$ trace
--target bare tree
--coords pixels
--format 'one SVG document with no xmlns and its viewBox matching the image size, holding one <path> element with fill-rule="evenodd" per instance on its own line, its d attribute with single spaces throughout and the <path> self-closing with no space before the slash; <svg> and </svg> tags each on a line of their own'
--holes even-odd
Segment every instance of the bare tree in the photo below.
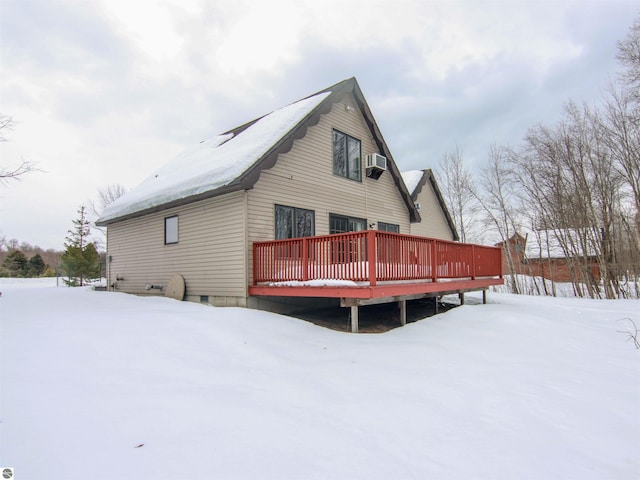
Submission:
<svg viewBox="0 0 640 480">
<path fill-rule="evenodd" d="M 610 87 L 600 108 L 569 102 L 565 105 L 562 120 L 553 126 L 540 125 L 530 128 L 521 146 L 514 150 L 492 148 L 490 162 L 482 177 L 479 199 L 482 203 L 488 222 L 493 225 L 504 241 L 510 238 L 515 229 L 517 219 L 530 225 L 538 245 L 540 260 L 548 257 L 547 272 L 553 268 L 552 256 L 561 256 L 568 265 L 567 270 L 577 295 L 596 297 L 640 296 L 640 16 L 634 23 L 627 37 L 619 43 L 618 58 L 625 68 L 620 78 L 621 88 Z M 506 248 L 507 262 L 511 264 L 510 251 Z"/>
<path fill-rule="evenodd" d="M 503 245 L 507 246 L 504 250 L 509 271 L 514 273 L 518 271 L 513 253 L 507 245 L 509 240 L 517 231 L 515 216 L 516 210 L 515 206 L 514 177 L 508 159 L 508 149 L 493 144 L 489 151 L 489 160 L 487 168 L 481 174 L 477 187 L 473 190 L 473 194 L 484 212 L 484 224 L 485 228 L 494 232 L 499 236 Z M 517 275 L 513 274 L 510 287 L 513 293 L 521 293 L 521 289 L 518 283 Z"/>
<path fill-rule="evenodd" d="M 441 185 L 444 197 L 449 207 L 453 222 L 460 235 L 460 241 L 465 242 L 472 240 L 477 240 L 479 235 L 476 233 L 477 215 L 480 208 L 477 200 L 473 193 L 474 188 L 473 177 L 464 163 L 462 151 L 456 146 L 455 151 L 444 154 L 438 166 L 439 177 L 445 181 Z"/>
<path fill-rule="evenodd" d="M 7 141 L 7 136 L 8 132 L 12 131 L 15 124 L 12 117 L 0 114 L 0 142 Z"/>
<path fill-rule="evenodd" d="M 98 219 L 102 214 L 107 206 L 109 205 L 126 193 L 126 189 L 122 184 L 114 183 L 98 189 L 98 195 L 97 200 L 88 200 L 89 212 L 94 221 Z M 103 227 L 99 227 L 94 225 L 95 229 L 100 232 L 104 238 L 106 232 Z"/>
<path fill-rule="evenodd" d="M 636 104 L 636 108 L 640 108 L 640 16 L 638 16 L 632 25 L 626 37 L 622 40 L 618 42 L 618 51 L 617 58 L 622 64 L 625 69 L 622 73 L 620 79 L 626 90 Z"/>
<path fill-rule="evenodd" d="M 617 58 L 623 66 L 623 70 L 618 78 L 622 87 L 619 92 L 610 86 L 606 101 L 606 117 L 605 128 L 610 140 L 611 148 L 616 159 L 618 169 L 631 193 L 636 212 L 631 213 L 621 220 L 633 232 L 629 237 L 630 257 L 636 279 L 640 274 L 640 228 L 640 14 L 635 20 L 625 38 L 618 42 L 618 51 Z M 640 282 L 636 281 L 636 290 L 640 289 Z"/>
<path fill-rule="evenodd" d="M 627 138 L 610 131 L 614 127 L 600 111 L 584 105 L 580 107 L 570 102 L 566 105 L 563 120 L 553 127 L 539 126 L 530 129 L 525 140 L 525 145 L 513 158 L 514 170 L 522 187 L 520 194 L 528 205 L 533 216 L 532 223 L 545 233 L 543 237 L 564 255 L 577 295 L 600 296 L 599 279 L 608 299 L 620 295 L 619 279 L 626 267 L 622 268 L 622 252 L 632 243 L 627 234 L 628 217 L 624 216 L 626 192 L 634 189 L 625 184 L 624 162 L 627 150 L 616 138 Z M 636 177 L 637 161 L 635 168 L 630 165 L 631 181 Z M 593 258 L 597 261 L 600 279 L 593 267 Z"/>
<path fill-rule="evenodd" d="M 97 202 L 91 202 L 92 213 L 93 213 L 97 216 L 101 215 L 105 208 L 126 193 L 126 188 L 122 185 L 118 183 L 110 184 L 104 187 L 98 189 L 98 197 Z"/>
<path fill-rule="evenodd" d="M 630 97 L 623 91 L 618 91 L 610 85 L 605 97 L 603 117 L 598 127 L 603 131 L 603 139 L 606 143 L 615 161 L 616 168 L 629 190 L 631 198 L 637 212 L 640 212 L 640 123 L 635 121 L 631 112 Z M 640 222 L 637 227 L 640 236 Z"/>
<path fill-rule="evenodd" d="M 39 170 L 36 165 L 32 162 L 22 159 L 18 165 L 10 167 L 0 167 L 0 184 L 6 183 L 10 180 L 20 180 L 23 175 L 27 173 L 37 171 Z M 6 115 L 0 114 L 0 142 L 4 142 L 8 140 L 7 136 L 9 132 L 13 130 L 15 123 L 12 117 Z"/>
<path fill-rule="evenodd" d="M 587 285 L 587 291 L 592 296 L 597 296 L 597 286 L 594 280 L 590 281 L 589 259 L 591 251 L 597 247 L 592 240 L 598 239 L 598 221 L 594 219 L 595 176 L 589 160 L 589 153 L 592 146 L 588 138 L 578 108 L 570 102 L 565 108 L 565 118 L 554 127 L 537 126 L 529 130 L 526 139 L 526 150 L 529 154 L 521 157 L 519 165 L 525 178 L 526 192 L 537 213 L 540 227 L 545 233 L 548 251 L 555 250 L 556 257 L 560 253 L 568 264 L 568 272 L 572 279 L 576 293 L 580 296 L 587 294 L 583 290 L 583 285 Z"/>
</svg>

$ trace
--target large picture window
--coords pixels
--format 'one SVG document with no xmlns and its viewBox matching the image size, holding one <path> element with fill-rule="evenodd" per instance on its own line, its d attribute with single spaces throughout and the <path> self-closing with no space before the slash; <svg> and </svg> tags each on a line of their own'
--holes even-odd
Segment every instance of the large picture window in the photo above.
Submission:
<svg viewBox="0 0 640 480">
<path fill-rule="evenodd" d="M 165 245 L 178 243 L 178 216 L 171 216 L 164 219 L 165 224 L 164 227 L 164 241 Z"/>
<path fill-rule="evenodd" d="M 354 180 L 361 181 L 361 141 L 336 130 L 333 130 L 333 168 L 334 174 L 339 175 Z"/>
<path fill-rule="evenodd" d="M 295 238 L 315 235 L 315 219 L 314 211 L 310 210 L 280 205 L 275 205 L 275 238 L 280 239 Z"/>
</svg>

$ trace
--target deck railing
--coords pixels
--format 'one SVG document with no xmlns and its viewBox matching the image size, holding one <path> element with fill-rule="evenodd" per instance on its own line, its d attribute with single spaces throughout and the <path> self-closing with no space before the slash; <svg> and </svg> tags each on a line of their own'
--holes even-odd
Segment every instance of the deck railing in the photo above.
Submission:
<svg viewBox="0 0 640 480">
<path fill-rule="evenodd" d="M 385 232 L 376 230 L 340 234 L 260 242 L 255 242 L 253 246 L 253 262 L 254 284 L 289 282 L 293 281 L 306 282 L 312 280 L 348 280 L 356 282 L 365 282 L 374 287 L 378 282 L 412 280 L 432 280 L 486 277 L 502 276 L 501 248 L 454 242 L 430 238 Z"/>
</svg>

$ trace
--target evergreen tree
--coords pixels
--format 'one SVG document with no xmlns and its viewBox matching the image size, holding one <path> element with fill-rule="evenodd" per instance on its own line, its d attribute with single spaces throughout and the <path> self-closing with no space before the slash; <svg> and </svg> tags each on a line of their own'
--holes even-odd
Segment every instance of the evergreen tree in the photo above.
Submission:
<svg viewBox="0 0 640 480">
<path fill-rule="evenodd" d="M 87 217 L 86 209 L 83 204 L 78 211 L 79 218 L 72 221 L 75 229 L 67 231 L 69 235 L 64 239 L 66 240 L 65 247 L 70 245 L 78 247 L 83 251 L 90 235 L 90 223 Z"/>
<path fill-rule="evenodd" d="M 86 210 L 83 205 L 78 211 L 79 218 L 73 221 L 74 229 L 68 231 L 69 235 L 66 239 L 65 245 L 66 249 L 61 258 L 61 265 L 68 278 L 65 282 L 70 286 L 80 286 L 84 285 L 86 279 L 96 278 L 100 275 L 99 255 L 95 247 L 94 243 L 89 242 L 90 230 L 90 224 L 86 217 Z"/>
<path fill-rule="evenodd" d="M 37 253 L 29 259 L 28 264 L 29 276 L 33 276 L 38 277 L 45 271 L 46 267 L 45 263 L 40 254 Z"/>
<path fill-rule="evenodd" d="M 4 267 L 9 271 L 11 276 L 16 277 L 23 277 L 27 276 L 28 272 L 28 261 L 25 255 L 19 250 L 13 250 L 8 254 L 3 263 L 3 267 Z"/>
</svg>

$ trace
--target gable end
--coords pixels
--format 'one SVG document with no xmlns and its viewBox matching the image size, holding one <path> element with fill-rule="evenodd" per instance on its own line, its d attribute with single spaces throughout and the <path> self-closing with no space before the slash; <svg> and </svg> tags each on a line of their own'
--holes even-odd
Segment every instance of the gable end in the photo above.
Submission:
<svg viewBox="0 0 640 480">
<path fill-rule="evenodd" d="M 439 204 L 445 216 L 448 225 L 453 235 L 453 239 L 458 242 L 459 236 L 449 212 L 441 192 L 431 169 L 424 169 L 422 177 L 416 186 L 411 196 L 412 201 L 416 201 L 423 187 L 429 182 L 435 194 Z"/>
</svg>

